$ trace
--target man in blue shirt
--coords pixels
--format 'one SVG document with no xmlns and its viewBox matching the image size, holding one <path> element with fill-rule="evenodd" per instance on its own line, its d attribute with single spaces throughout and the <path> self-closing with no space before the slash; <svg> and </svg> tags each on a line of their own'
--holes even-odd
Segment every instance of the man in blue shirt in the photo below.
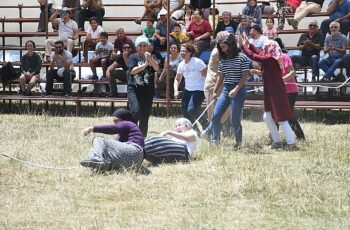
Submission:
<svg viewBox="0 0 350 230">
<path fill-rule="evenodd" d="M 329 19 L 325 19 L 321 24 L 320 31 L 325 37 L 328 32 L 330 32 L 329 27 L 330 23 L 334 21 L 340 23 L 340 32 L 346 36 L 348 36 L 347 35 L 349 31 L 350 21 L 350 0 L 332 0 L 329 5 L 327 9 L 327 14 L 330 14 Z"/>
</svg>

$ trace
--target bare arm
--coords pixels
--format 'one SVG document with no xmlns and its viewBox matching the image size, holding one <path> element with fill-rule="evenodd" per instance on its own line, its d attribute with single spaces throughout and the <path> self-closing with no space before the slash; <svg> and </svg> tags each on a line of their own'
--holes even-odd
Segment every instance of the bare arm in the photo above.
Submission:
<svg viewBox="0 0 350 230">
<path fill-rule="evenodd" d="M 177 99 L 178 99 L 179 94 L 178 90 L 182 77 L 183 77 L 182 74 L 178 73 L 177 72 L 174 82 L 174 98 Z"/>
<path fill-rule="evenodd" d="M 194 131 L 192 130 L 188 130 L 185 132 L 181 133 L 169 130 L 170 131 L 166 131 L 161 134 L 164 135 L 169 135 L 174 137 L 188 142 L 192 142 L 196 140 L 196 135 Z"/>
<path fill-rule="evenodd" d="M 295 77 L 295 71 L 293 67 L 293 65 L 291 65 L 287 70 L 288 73 L 283 77 L 283 81 L 287 81 Z"/>
</svg>

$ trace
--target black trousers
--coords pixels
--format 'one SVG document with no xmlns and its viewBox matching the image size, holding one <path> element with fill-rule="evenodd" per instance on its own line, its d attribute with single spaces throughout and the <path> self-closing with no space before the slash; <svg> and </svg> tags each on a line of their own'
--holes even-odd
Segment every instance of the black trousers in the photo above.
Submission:
<svg viewBox="0 0 350 230">
<path fill-rule="evenodd" d="M 73 79 L 74 79 L 76 75 L 74 70 L 64 70 L 63 75 L 63 77 L 60 77 L 57 73 L 58 69 L 52 69 L 47 72 L 46 79 L 46 93 L 48 94 L 52 94 L 54 79 L 61 82 L 63 81 L 64 87 L 64 92 L 66 93 L 70 93 L 72 90 L 71 83 Z"/>
<path fill-rule="evenodd" d="M 127 93 L 128 95 L 128 99 L 130 106 L 131 112 L 140 129 L 142 133 L 145 137 L 147 136 L 148 128 L 148 123 L 150 115 L 152 110 L 153 98 L 155 94 L 154 84 L 152 82 L 150 85 L 144 86 L 137 86 L 128 85 Z"/>
<path fill-rule="evenodd" d="M 297 138 L 300 139 L 305 139 L 305 136 L 303 131 L 299 123 L 296 118 L 295 116 L 294 119 L 288 121 Z M 296 100 L 298 93 L 288 93 L 288 96 L 290 107 L 293 113 L 294 113 L 294 108 Z"/>
</svg>

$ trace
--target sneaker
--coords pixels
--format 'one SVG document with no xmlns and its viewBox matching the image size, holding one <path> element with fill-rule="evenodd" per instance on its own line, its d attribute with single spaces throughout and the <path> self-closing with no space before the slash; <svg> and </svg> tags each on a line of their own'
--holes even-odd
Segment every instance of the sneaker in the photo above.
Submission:
<svg viewBox="0 0 350 230">
<path fill-rule="evenodd" d="M 139 19 L 137 19 L 133 21 L 135 22 L 135 23 L 139 25 L 141 25 L 141 20 Z"/>
<path fill-rule="evenodd" d="M 236 142 L 234 145 L 234 149 L 240 149 L 242 146 L 242 142 Z"/>
<path fill-rule="evenodd" d="M 107 79 L 106 76 L 102 75 L 104 76 L 101 76 L 100 80 L 106 80 Z"/>
<path fill-rule="evenodd" d="M 273 142 L 271 145 L 271 149 L 282 149 L 283 146 L 281 142 Z"/>
<path fill-rule="evenodd" d="M 284 147 L 285 150 L 290 150 L 288 151 L 292 150 L 296 150 L 297 148 L 295 143 L 293 144 L 286 144 Z"/>
<path fill-rule="evenodd" d="M 324 82 L 323 83 L 331 82 L 331 79 L 325 76 L 318 82 L 322 82 L 320 83 Z"/>
<path fill-rule="evenodd" d="M 81 161 L 80 160 L 80 165 L 82 165 L 84 167 L 89 167 L 95 169 L 104 171 L 108 171 L 112 169 L 112 164 L 108 162 L 106 162 L 100 161 L 94 158 L 88 158 L 90 159 L 85 159 Z"/>
</svg>

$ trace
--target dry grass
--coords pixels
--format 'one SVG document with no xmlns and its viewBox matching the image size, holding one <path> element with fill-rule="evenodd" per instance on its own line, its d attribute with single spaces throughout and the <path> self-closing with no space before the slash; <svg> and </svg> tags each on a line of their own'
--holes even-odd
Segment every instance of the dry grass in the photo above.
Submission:
<svg viewBox="0 0 350 230">
<path fill-rule="evenodd" d="M 267 130 L 263 122 L 254 122 L 245 120 L 243 125 L 245 146 L 241 151 L 233 151 L 233 141 L 226 137 L 220 146 L 211 146 L 202 141 L 198 153 L 190 164 L 164 165 L 155 168 L 144 162 L 144 170 L 140 175 L 132 172 L 92 175 L 90 171 L 81 167 L 65 171 L 51 170 L 28 167 L 3 157 L 0 158 L 0 228 L 5 229 L 350 229 L 350 153 L 349 149 L 350 129 L 349 124 L 327 125 L 319 123 L 302 123 L 308 139 L 305 143 L 298 143 L 299 150 L 290 152 L 270 150 L 267 146 Z M 88 118 L 12 115 L 0 115 L 0 131 L 1 153 L 46 165 L 63 166 L 78 166 L 80 159 L 86 156 L 89 150 L 92 138 L 83 138 L 80 134 L 82 128 L 92 124 L 111 122 L 108 118 Z M 170 127 L 175 119 L 151 118 L 151 135 Z"/>
</svg>

